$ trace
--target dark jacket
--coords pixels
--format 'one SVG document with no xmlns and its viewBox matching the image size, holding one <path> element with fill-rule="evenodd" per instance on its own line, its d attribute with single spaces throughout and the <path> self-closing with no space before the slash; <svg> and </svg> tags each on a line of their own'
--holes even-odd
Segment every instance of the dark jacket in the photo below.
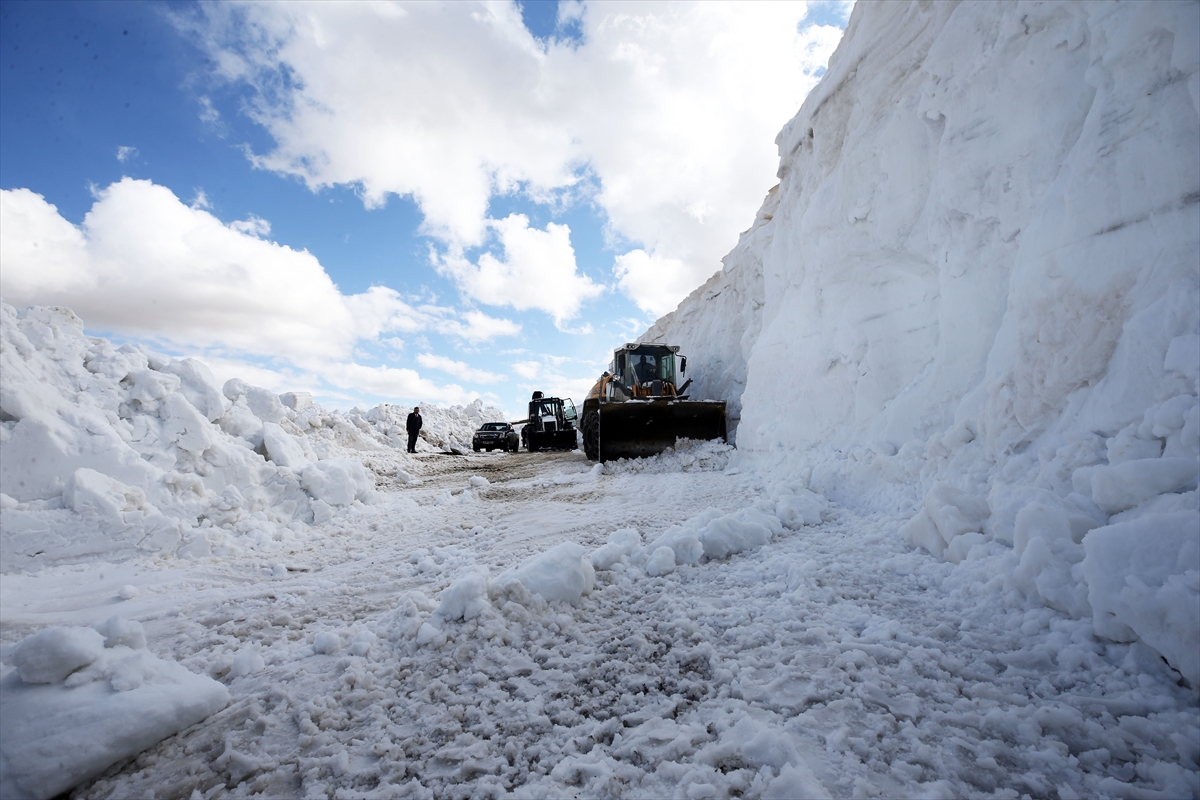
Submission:
<svg viewBox="0 0 1200 800">
<path fill-rule="evenodd" d="M 407 431 L 411 434 L 418 433 L 422 426 L 423 422 L 422 417 L 416 413 L 410 413 L 407 418 L 406 427 Z"/>
</svg>

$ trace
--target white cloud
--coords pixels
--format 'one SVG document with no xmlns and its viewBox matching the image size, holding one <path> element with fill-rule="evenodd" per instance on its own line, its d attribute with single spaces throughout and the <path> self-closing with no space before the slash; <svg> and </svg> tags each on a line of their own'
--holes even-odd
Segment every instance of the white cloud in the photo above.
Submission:
<svg viewBox="0 0 1200 800">
<path fill-rule="evenodd" d="M 202 40 L 222 77 L 257 89 L 252 114 L 273 136 L 277 146 L 254 157 L 258 166 L 301 177 L 310 186 L 357 185 L 367 205 L 380 205 L 391 194 L 412 196 L 425 214 L 425 230 L 444 242 L 447 266 L 472 298 L 485 285 L 504 284 L 499 303 L 548 311 L 560 323 L 578 311 L 540 301 L 516 305 L 520 267 L 509 252 L 505 259 L 465 264 L 454 254 L 485 243 L 490 227 L 506 223 L 488 219 L 489 199 L 516 191 L 537 202 L 552 202 L 588 176 L 596 179 L 595 197 L 616 236 L 654 256 L 620 262 L 622 286 L 644 310 L 669 308 L 715 271 L 775 180 L 774 135 L 796 110 L 842 35 L 837 27 L 812 26 L 796 32 L 808 9 L 804 2 L 656 3 L 641 1 L 559 5 L 559 26 L 578 24 L 583 40 L 539 42 L 526 30 L 514 2 L 379 4 L 354 3 L 203 5 L 198 17 L 180 22 Z M 566 297 L 584 303 L 592 294 L 576 292 Z M 677 275 L 638 275 L 663 268 Z"/>
<path fill-rule="evenodd" d="M 658 317 L 669 312 L 675 308 L 680 297 L 684 297 L 695 287 L 685 266 L 681 261 L 655 253 L 651 254 L 640 248 L 619 256 L 615 259 L 614 273 L 622 290 L 637 302 L 640 308 Z"/>
<path fill-rule="evenodd" d="M 228 225 L 231 229 L 247 235 L 259 238 L 263 238 L 269 235 L 271 229 L 270 222 L 255 215 L 251 215 L 246 220 L 234 221 Z"/>
<path fill-rule="evenodd" d="M 579 376 L 578 372 L 581 368 L 585 369 L 589 366 L 588 362 L 570 358 L 542 355 L 513 362 L 510 369 L 525 381 L 518 384 L 519 388 L 525 391 L 527 398 L 535 391 L 541 391 L 547 396 L 567 397 L 572 398 L 578 409 L 582 407 L 583 400 L 596 381 L 604 367 L 600 365 L 594 365 L 594 374 Z"/>
<path fill-rule="evenodd" d="M 568 226 L 549 223 L 545 231 L 529 227 L 527 216 L 515 214 L 501 220 L 490 221 L 490 225 L 497 233 L 504 250 L 503 261 L 486 252 L 473 264 L 456 252 L 433 256 L 435 265 L 440 271 L 452 277 L 467 296 L 481 303 L 511 306 L 519 310 L 538 309 L 551 315 L 561 330 L 564 322 L 577 314 L 583 302 L 602 293 L 603 288 L 578 272 Z"/>
<path fill-rule="evenodd" d="M 417 357 L 418 364 L 429 369 L 435 369 L 473 383 L 495 383 L 507 380 L 504 375 L 473 368 L 463 362 L 453 360 L 447 357 L 424 352 Z"/>
<path fill-rule="evenodd" d="M 441 387 L 412 371 L 353 363 L 355 345 L 368 341 L 394 352 L 396 334 L 436 332 L 476 341 L 519 332 L 519 325 L 471 310 L 464 314 L 434 304 L 415 307 L 403 301 L 395 290 L 377 286 L 355 295 L 343 295 L 313 255 L 262 239 L 270 225 L 256 217 L 227 225 L 202 208 L 186 205 L 168 189 L 143 180 L 123 179 L 98 192 L 96 201 L 79 228 L 64 219 L 44 198 L 26 189 L 0 190 L 0 295 L 11 304 L 65 305 L 76 311 L 92 329 L 150 338 L 175 350 L 196 351 L 208 358 L 231 358 L 243 363 L 267 360 L 284 363 L 287 376 L 303 374 L 360 392 L 373 391 L 390 396 L 420 397 L 441 402 L 464 402 L 470 393 L 457 385 Z"/>
<path fill-rule="evenodd" d="M 136 147 L 128 146 L 119 146 L 116 155 L 118 161 L 124 163 L 130 159 L 135 157 L 138 155 L 138 151 Z"/>
<path fill-rule="evenodd" d="M 521 332 L 521 325 L 510 320 L 491 317 L 478 311 L 466 311 L 461 316 L 465 323 L 457 320 L 448 320 L 440 324 L 437 328 L 443 333 L 453 335 L 471 342 L 478 342 L 488 340 L 502 336 L 513 336 Z"/>
</svg>

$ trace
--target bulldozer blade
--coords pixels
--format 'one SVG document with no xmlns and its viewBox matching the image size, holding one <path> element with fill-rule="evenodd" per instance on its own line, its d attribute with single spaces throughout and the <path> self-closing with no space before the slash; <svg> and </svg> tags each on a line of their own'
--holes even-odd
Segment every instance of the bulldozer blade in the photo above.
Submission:
<svg viewBox="0 0 1200 800">
<path fill-rule="evenodd" d="M 709 440 L 727 437 L 725 401 L 694 401 L 666 400 L 634 401 L 601 404 L 599 408 L 600 431 L 599 440 L 599 461 L 650 456 L 674 446 L 678 438 Z"/>
</svg>

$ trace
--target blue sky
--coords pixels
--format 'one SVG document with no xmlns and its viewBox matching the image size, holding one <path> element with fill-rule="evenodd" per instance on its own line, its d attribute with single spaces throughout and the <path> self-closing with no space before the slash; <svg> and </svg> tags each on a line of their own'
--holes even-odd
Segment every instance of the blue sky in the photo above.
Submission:
<svg viewBox="0 0 1200 800">
<path fill-rule="evenodd" d="M 206 361 L 221 380 L 236 376 L 279 391 L 309 390 L 328 406 L 467 401 L 477 396 L 517 416 L 533 388 L 580 398 L 615 346 L 634 337 L 716 270 L 775 179 L 774 135 L 818 79 L 850 11 L 847 4 L 454 3 L 405 6 L 12 1 L 0 2 L 0 188 L 3 192 L 0 277 L 5 303 L 70 305 L 92 333 Z"/>
</svg>

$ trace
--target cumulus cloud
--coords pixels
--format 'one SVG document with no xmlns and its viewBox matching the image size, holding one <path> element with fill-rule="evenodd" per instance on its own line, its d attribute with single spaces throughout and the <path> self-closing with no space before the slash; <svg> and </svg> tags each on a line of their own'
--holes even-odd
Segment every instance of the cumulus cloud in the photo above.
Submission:
<svg viewBox="0 0 1200 800">
<path fill-rule="evenodd" d="M 119 146 L 116 155 L 118 161 L 124 163 L 130 159 L 135 157 L 138 155 L 138 151 L 136 147 L 128 146 Z"/>
<path fill-rule="evenodd" d="M 539 309 L 551 315 L 561 330 L 565 320 L 575 317 L 584 301 L 602 293 L 604 288 L 578 273 L 574 251 L 570 243 L 568 226 L 549 223 L 544 231 L 530 227 L 526 215 L 514 214 L 502 220 L 490 221 L 490 225 L 497 233 L 504 250 L 503 260 L 484 252 L 473 265 L 458 252 L 432 256 L 437 268 L 454 279 L 464 293 L 478 302 L 511 306 L 519 310 Z"/>
<path fill-rule="evenodd" d="M 684 264 L 680 260 L 649 253 L 642 249 L 636 249 L 615 258 L 614 273 L 622 290 L 630 297 L 638 299 L 638 306 L 656 316 L 660 316 L 674 309 L 678 302 L 677 298 L 685 296 L 696 286 Z"/>
<path fill-rule="evenodd" d="M 270 233 L 271 227 L 269 222 L 255 215 L 252 215 L 245 220 L 230 222 L 230 228 L 241 233 L 260 238 L 266 237 Z M 207 204 L 207 198 L 205 200 Z"/>
<path fill-rule="evenodd" d="M 368 206 L 381 205 L 390 194 L 412 196 L 425 216 L 424 231 L 443 243 L 439 263 L 477 301 L 546 310 L 560 325 L 596 294 L 583 277 L 570 285 L 562 303 L 520 300 L 516 285 L 524 268 L 508 250 L 503 260 L 483 255 L 472 265 L 461 254 L 515 228 L 532 242 L 534 228 L 488 217 L 490 199 L 517 193 L 536 202 L 558 203 L 584 190 L 606 215 L 613 239 L 648 254 L 613 263 L 620 286 L 643 310 L 666 310 L 715 271 L 775 179 L 774 134 L 795 112 L 842 35 L 836 26 L 800 26 L 808 10 L 805 2 L 559 3 L 559 26 L 578 26 L 580 40 L 537 40 L 525 27 L 513 2 L 252 4 L 207 4 L 178 23 L 205 45 L 220 78 L 251 89 L 251 115 L 274 137 L 275 147 L 253 156 L 257 166 L 302 178 L 311 188 L 354 184 Z M 559 235 L 547 227 L 540 247 L 548 249 Z M 480 288 L 499 284 L 507 290 L 482 298 Z"/>
<path fill-rule="evenodd" d="M 530 395 L 535 391 L 541 391 L 548 396 L 567 397 L 572 398 L 578 409 L 582 407 L 583 400 L 603 369 L 602 365 L 588 363 L 587 359 L 577 359 L 540 354 L 535 356 L 528 356 L 512 363 L 511 370 L 523 380 L 518 386 Z M 590 366 L 593 371 L 580 374 L 581 370 L 588 370 Z"/>
<path fill-rule="evenodd" d="M 447 357 L 424 352 L 417 357 L 418 364 L 429 369 L 435 369 L 467 381 L 486 384 L 501 382 L 507 378 L 503 375 L 474 368 L 462 362 L 453 360 Z"/>
<path fill-rule="evenodd" d="M 366 341 L 394 350 L 382 341 L 400 334 L 435 332 L 476 341 L 519 332 L 519 325 L 474 311 L 463 314 L 442 306 L 410 306 L 393 289 L 377 286 L 355 295 L 343 295 L 314 256 L 264 239 L 270 225 L 256 217 L 226 225 L 203 208 L 186 205 L 168 189 L 143 180 L 123 179 L 98 192 L 96 201 L 78 228 L 62 217 L 43 197 L 27 189 L 0 190 L 0 290 L 5 302 L 67 305 L 95 329 L 151 338 L 181 350 L 199 350 L 240 358 L 277 359 L 330 380 L 356 381 L 341 385 L 442 401 L 467 395 L 459 386 L 439 387 L 412 371 L 353 364 L 355 346 Z"/>
</svg>

